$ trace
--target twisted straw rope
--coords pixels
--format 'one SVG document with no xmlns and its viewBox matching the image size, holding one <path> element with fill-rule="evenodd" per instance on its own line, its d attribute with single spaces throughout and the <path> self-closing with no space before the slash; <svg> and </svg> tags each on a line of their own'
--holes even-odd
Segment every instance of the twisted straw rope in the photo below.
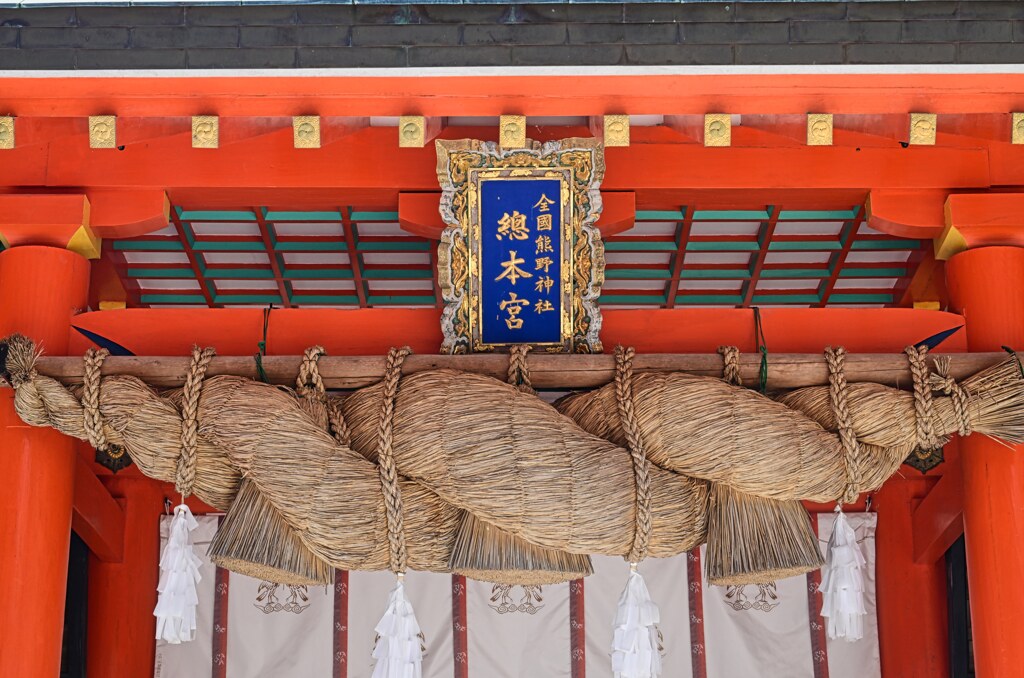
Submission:
<svg viewBox="0 0 1024 678">
<path fill-rule="evenodd" d="M 84 355 L 84 367 L 82 401 L 84 420 L 84 427 L 88 441 L 97 451 L 105 451 L 109 448 L 103 428 L 104 424 L 100 411 L 99 402 L 102 364 L 110 351 L 104 348 L 98 350 L 89 348 Z"/>
<path fill-rule="evenodd" d="M 326 349 L 318 345 L 305 349 L 296 381 L 296 391 L 300 397 L 316 397 L 325 407 L 328 418 L 329 431 L 336 441 L 347 446 L 351 443 L 351 432 L 347 424 L 338 401 L 327 396 L 326 389 L 319 371 L 318 364 L 319 359 L 326 354 Z"/>
<path fill-rule="evenodd" d="M 198 407 L 205 373 L 216 351 L 212 348 L 199 349 L 193 346 L 191 364 L 182 390 L 181 411 L 182 419 L 181 452 L 178 458 L 175 477 L 176 488 L 183 498 L 190 496 L 195 485 L 198 457 Z"/>
<path fill-rule="evenodd" d="M 385 504 L 389 546 L 389 560 L 392 571 L 403 576 L 407 568 L 408 557 L 405 540 L 402 500 L 392 446 L 393 442 L 393 425 L 395 400 L 401 375 L 402 364 L 411 351 L 409 347 L 391 349 L 387 359 L 382 387 L 382 402 L 378 433 L 378 468 Z"/>
<path fill-rule="evenodd" d="M 638 563 L 646 557 L 648 551 L 652 526 L 649 462 L 645 456 L 644 447 L 634 409 L 632 376 L 633 372 L 632 362 L 636 352 L 632 347 L 624 348 L 620 345 L 615 348 L 616 367 L 615 380 L 615 390 L 618 412 L 626 439 L 632 462 L 636 489 L 636 526 L 633 543 L 627 559 L 632 563 Z"/>
<path fill-rule="evenodd" d="M 969 394 L 949 374 L 951 360 L 949 356 L 942 356 L 935 359 L 936 374 L 930 375 L 930 383 L 932 390 L 939 391 L 951 397 L 954 413 L 958 426 L 958 432 L 961 437 L 972 434 L 972 427 L 969 415 Z"/>
<path fill-rule="evenodd" d="M 933 409 L 932 390 L 930 386 L 929 373 L 926 358 L 928 351 L 926 346 L 907 346 L 904 351 L 908 358 L 909 366 L 913 377 L 915 418 L 918 448 L 915 452 L 918 456 L 928 456 L 922 453 L 941 447 L 941 441 L 935 433 L 932 421 Z"/>
<path fill-rule="evenodd" d="M 727 383 L 737 386 L 742 386 L 742 380 L 740 372 L 740 350 L 735 346 L 720 346 L 717 350 L 719 354 L 723 356 L 723 380 Z"/>
<path fill-rule="evenodd" d="M 508 378 L 508 383 L 514 386 L 524 393 L 536 395 L 536 392 L 532 386 L 527 358 L 527 355 L 532 348 L 530 345 L 518 344 L 510 347 L 509 357 Z"/>
<path fill-rule="evenodd" d="M 842 499 L 842 503 L 851 503 L 859 497 L 858 487 L 865 473 L 866 459 L 862 456 L 860 446 L 853 428 L 852 419 L 848 405 L 848 386 L 844 371 L 844 366 L 846 351 L 841 347 L 835 348 L 829 347 L 824 351 L 829 373 L 829 396 L 844 453 L 843 460 L 846 476 L 846 486 Z"/>
</svg>

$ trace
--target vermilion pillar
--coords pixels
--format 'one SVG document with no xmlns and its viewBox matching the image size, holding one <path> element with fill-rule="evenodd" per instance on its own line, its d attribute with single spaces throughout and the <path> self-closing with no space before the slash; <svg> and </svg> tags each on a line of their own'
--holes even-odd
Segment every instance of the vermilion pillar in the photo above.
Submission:
<svg viewBox="0 0 1024 678">
<path fill-rule="evenodd" d="M 22 678 L 55 678 L 59 673 L 75 468 L 75 441 L 47 428 L 29 427 L 20 421 L 13 409 L 13 391 L 0 388 L 0 458 L 3 470 L 0 492 L 0 591 L 4 591 L 0 610 L 0 675 Z M 0 252 L 0 337 L 16 332 L 30 336 L 49 354 L 63 355 L 67 350 L 71 317 L 85 306 L 88 288 L 89 264 L 83 257 L 70 251 L 48 247 L 23 246 Z"/>
<path fill-rule="evenodd" d="M 1024 608 L 1024 588 L 1018 585 L 1024 572 L 1024 455 L 1024 446 L 1011 447 L 980 435 L 973 435 L 960 442 L 964 481 L 964 522 L 975 661 L 980 678 L 1018 678 L 1024 670 L 1024 643 L 1020 640 L 1021 612 Z M 974 351 L 998 351 L 1003 344 L 1024 351 L 1024 247 L 985 247 L 959 253 L 947 262 L 947 283 L 952 304 L 965 316 L 969 350 Z"/>
</svg>

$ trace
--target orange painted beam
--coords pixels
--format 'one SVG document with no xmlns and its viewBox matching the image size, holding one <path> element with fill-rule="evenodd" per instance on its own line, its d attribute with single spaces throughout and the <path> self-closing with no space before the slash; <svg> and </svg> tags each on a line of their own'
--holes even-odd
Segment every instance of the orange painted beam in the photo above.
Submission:
<svg viewBox="0 0 1024 678">
<path fill-rule="evenodd" d="M 914 560 L 920 564 L 933 564 L 943 558 L 946 552 L 963 533 L 963 480 L 958 449 L 958 441 L 954 440 L 945 446 L 945 461 L 941 467 L 943 475 L 915 509 L 913 515 Z"/>
<path fill-rule="evenodd" d="M 866 204 L 868 226 L 876 230 L 899 237 L 917 239 L 930 239 L 940 235 L 945 225 L 944 205 L 948 191 L 920 190 L 913 191 L 901 190 L 872 190 L 869 194 Z"/>
<path fill-rule="evenodd" d="M 440 193 L 400 193 L 398 197 L 399 221 L 402 228 L 412 234 L 438 241 L 446 225 L 440 215 L 439 209 Z M 635 196 L 634 192 L 601 192 L 603 206 L 601 214 L 596 224 L 604 237 L 608 237 L 630 229 L 634 225 L 636 208 Z"/>
<path fill-rule="evenodd" d="M 506 69 L 431 69 L 385 74 L 371 70 L 357 70 L 345 75 L 204 76 L 168 74 L 153 78 L 129 73 L 118 76 L 47 77 L 44 82 L 27 71 L 16 77 L 0 77 L 0 109 L 21 116 L 80 116 L 110 114 L 122 116 L 289 116 L 316 113 L 322 116 L 402 116 L 412 111 L 425 116 L 497 116 L 509 111 L 538 116 L 591 116 L 618 113 L 696 114 L 717 111 L 757 114 L 803 114 L 809 111 L 834 111 L 852 114 L 904 114 L 921 107 L 923 100 L 933 113 L 996 113 L 1015 110 L 1024 87 L 1024 75 L 1018 72 L 896 73 L 807 73 L 805 67 L 787 74 L 782 66 L 776 73 L 702 72 L 699 68 L 618 70 L 609 76 L 598 69 L 523 69 L 510 75 Z"/>
<path fill-rule="evenodd" d="M 165 192 L 161 189 L 135 190 L 127 191 L 105 190 L 88 190 L 88 196 L 92 209 L 90 226 L 97 237 L 110 238 L 126 238 L 149 233 L 166 227 L 169 223 L 170 203 Z"/>
<path fill-rule="evenodd" d="M 125 516 L 122 507 L 114 500 L 83 457 L 79 455 L 76 462 L 72 528 L 85 542 L 96 557 L 103 561 L 118 562 L 122 559 L 124 552 L 124 526 Z"/>
<path fill-rule="evenodd" d="M 90 202 L 84 194 L 0 194 L 0 239 L 9 247 L 25 245 L 41 245 L 64 249 L 79 231 L 90 224 Z"/>
<path fill-rule="evenodd" d="M 1002 245 L 1024 246 L 1024 193 L 1005 193 L 961 194 L 957 193 L 949 196 L 945 204 L 948 225 L 956 229 L 964 239 L 967 248 L 971 248 Z"/>
</svg>

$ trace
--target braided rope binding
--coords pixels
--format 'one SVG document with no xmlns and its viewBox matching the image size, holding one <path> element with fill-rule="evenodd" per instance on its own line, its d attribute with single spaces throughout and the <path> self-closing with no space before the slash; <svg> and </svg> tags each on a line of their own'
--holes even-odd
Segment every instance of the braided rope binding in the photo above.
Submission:
<svg viewBox="0 0 1024 678">
<path fill-rule="evenodd" d="M 636 487 L 636 526 L 633 543 L 627 559 L 632 563 L 638 563 L 646 557 L 649 547 L 650 535 L 652 527 L 649 463 L 645 455 L 643 443 L 636 418 L 634 407 L 632 378 L 633 370 L 632 362 L 636 351 L 631 347 L 616 346 L 615 351 L 616 366 L 615 379 L 615 390 L 618 412 L 626 439 L 632 462 Z"/>
<path fill-rule="evenodd" d="M 411 351 L 409 347 L 391 349 L 387 358 L 384 378 L 382 382 L 382 401 L 378 432 L 378 467 L 385 504 L 389 546 L 389 559 L 391 570 L 397 574 L 404 575 L 408 559 L 405 540 L 402 500 L 392 446 L 393 442 L 393 425 L 395 400 L 401 375 L 402 364 Z"/>
<path fill-rule="evenodd" d="M 742 386 L 742 380 L 740 372 L 740 350 L 735 346 L 720 346 L 717 350 L 719 354 L 723 356 L 723 380 L 728 383 L 737 386 Z"/>
<path fill-rule="evenodd" d="M 961 437 L 971 435 L 972 427 L 969 414 L 969 395 L 965 389 L 961 387 L 949 373 L 951 360 L 950 356 L 941 356 L 934 359 L 936 373 L 930 375 L 930 384 L 933 391 L 939 391 L 950 397 L 952 402 L 955 416 L 957 420 L 958 432 Z"/>
<path fill-rule="evenodd" d="M 864 473 L 863 468 L 865 461 L 861 454 L 861 449 L 854 430 L 848 404 L 848 386 L 844 371 L 846 350 L 841 347 L 835 348 L 829 347 L 824 351 L 829 373 L 829 391 L 830 401 L 844 453 L 843 458 L 846 476 L 846 486 L 842 499 L 842 503 L 852 503 L 859 495 L 859 485 Z"/>
<path fill-rule="evenodd" d="M 103 428 L 104 424 L 100 410 L 99 400 L 102 364 L 109 355 L 109 350 L 103 348 L 98 350 L 89 348 L 84 355 L 84 368 L 82 401 L 84 417 L 84 427 L 89 443 L 98 451 L 107 451 L 108 445 Z"/>
<path fill-rule="evenodd" d="M 930 384 L 930 374 L 926 358 L 928 351 L 927 346 L 907 346 L 904 351 L 907 356 L 913 380 L 915 417 L 918 448 L 915 452 L 919 457 L 927 456 L 927 452 L 942 446 L 941 442 L 934 432 L 933 421 L 933 407 L 932 390 Z"/>
<path fill-rule="evenodd" d="M 215 350 L 211 348 L 200 349 L 193 346 L 191 363 L 182 389 L 181 414 L 182 418 L 181 451 L 177 461 L 175 480 L 176 490 L 184 497 L 191 496 L 196 478 L 198 450 L 198 407 L 204 378 L 210 362 L 215 354 Z"/>
<path fill-rule="evenodd" d="M 296 382 L 296 390 L 299 395 L 304 397 L 312 394 L 317 396 L 323 401 L 326 397 L 326 390 L 318 368 L 318 361 L 321 356 L 326 355 L 325 349 L 318 345 L 306 349 L 302 358 Z"/>
<path fill-rule="evenodd" d="M 507 374 L 508 383 L 514 386 L 524 393 L 536 395 L 536 392 L 532 386 L 527 356 L 532 347 L 524 344 L 518 344 L 510 347 L 509 358 L 509 365 Z"/>
</svg>

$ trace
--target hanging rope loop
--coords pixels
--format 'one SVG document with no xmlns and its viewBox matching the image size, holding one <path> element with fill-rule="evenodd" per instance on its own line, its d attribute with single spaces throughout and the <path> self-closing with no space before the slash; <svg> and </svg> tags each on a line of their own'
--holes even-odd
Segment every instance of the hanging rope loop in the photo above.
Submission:
<svg viewBox="0 0 1024 678">
<path fill-rule="evenodd" d="M 378 430 L 378 467 L 385 504 L 389 546 L 389 561 L 391 570 L 397 574 L 402 574 L 406 571 L 408 558 L 406 548 L 402 500 L 393 451 L 393 423 L 396 397 L 404 360 L 412 351 L 409 347 L 391 349 L 387 358 L 382 388 L 381 411 Z"/>
<path fill-rule="evenodd" d="M 651 507 L 651 495 L 649 462 L 646 458 L 639 425 L 636 418 L 633 394 L 633 359 L 636 351 L 631 347 L 625 348 L 620 345 L 615 348 L 616 369 L 615 376 L 615 390 L 618 412 L 626 439 L 632 462 L 636 489 L 636 525 L 633 543 L 627 558 L 630 563 L 638 563 L 646 557 L 648 551 L 652 526 Z"/>
<path fill-rule="evenodd" d="M 740 370 L 740 350 L 735 346 L 719 346 L 717 350 L 719 354 L 723 356 L 723 380 L 727 383 L 737 386 L 743 386 Z"/>
<path fill-rule="evenodd" d="M 326 399 L 326 390 L 318 368 L 318 361 L 327 351 L 321 346 L 317 345 L 308 348 L 304 351 L 296 381 L 296 391 L 300 396 L 305 397 L 312 395 L 317 397 L 322 401 Z"/>
<path fill-rule="evenodd" d="M 84 355 L 84 367 L 82 401 L 84 420 L 84 426 L 88 441 L 96 450 L 102 452 L 108 450 L 108 443 L 103 429 L 104 425 L 99 403 L 102 364 L 109 355 L 109 350 L 104 348 L 98 349 L 89 348 Z"/>
<path fill-rule="evenodd" d="M 950 374 L 950 368 L 951 360 L 950 356 L 941 356 L 934 359 L 936 373 L 930 374 L 930 384 L 933 391 L 940 392 L 950 397 L 953 405 L 954 414 L 957 420 L 958 432 L 961 437 L 969 435 L 973 432 L 969 414 L 969 395 L 965 389 L 960 386 Z"/>
<path fill-rule="evenodd" d="M 523 344 L 518 344 L 510 347 L 509 356 L 508 379 L 508 383 L 516 387 L 521 391 L 529 394 L 536 395 L 536 391 L 532 387 L 527 355 L 533 347 Z"/>
<path fill-rule="evenodd" d="M 922 346 L 907 346 L 904 351 L 907 356 L 913 380 L 915 419 L 918 449 L 918 454 L 936 449 L 942 446 L 942 442 L 934 431 L 933 400 L 929 369 L 927 365 L 927 359 L 928 347 Z"/>
<path fill-rule="evenodd" d="M 195 483 L 198 457 L 198 410 L 203 381 L 210 362 L 215 355 L 215 349 L 193 347 L 191 361 L 182 391 L 181 408 L 182 423 L 181 440 L 181 450 L 177 462 L 175 478 L 176 489 L 183 498 L 190 496 Z"/>
<path fill-rule="evenodd" d="M 846 477 L 846 485 L 841 501 L 845 503 L 851 503 L 858 499 L 860 480 L 864 477 L 864 465 L 866 461 L 862 456 L 861 449 L 854 430 L 848 403 L 848 387 L 844 370 L 846 351 L 841 347 L 835 348 L 829 347 L 824 351 L 829 373 L 829 393 L 830 401 L 844 453 L 843 458 Z"/>
</svg>

